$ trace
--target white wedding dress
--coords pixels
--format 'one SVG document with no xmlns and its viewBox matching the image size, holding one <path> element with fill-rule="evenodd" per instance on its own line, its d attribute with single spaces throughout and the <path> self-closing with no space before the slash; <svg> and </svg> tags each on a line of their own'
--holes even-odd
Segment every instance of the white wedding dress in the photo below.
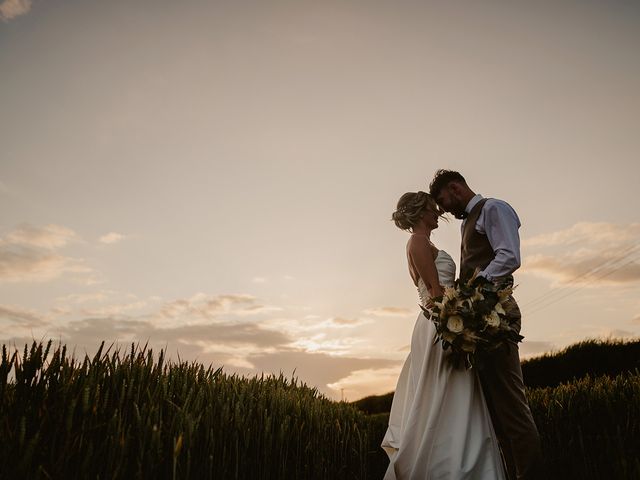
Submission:
<svg viewBox="0 0 640 480">
<path fill-rule="evenodd" d="M 479 380 L 475 370 L 454 369 L 440 343 L 434 345 L 435 329 L 433 323 L 420 313 L 417 319 L 412 335 L 410 352 L 402 368 L 393 399 L 388 428 L 381 445 L 391 459 L 384 480 L 502 480 L 506 478 L 503 468 L 499 449 Z M 441 250 L 437 255 L 435 261 L 441 285 L 452 286 L 455 276 L 455 263 L 447 253 Z M 419 278 L 418 291 L 421 304 L 425 305 L 429 297 L 425 283 Z"/>
</svg>

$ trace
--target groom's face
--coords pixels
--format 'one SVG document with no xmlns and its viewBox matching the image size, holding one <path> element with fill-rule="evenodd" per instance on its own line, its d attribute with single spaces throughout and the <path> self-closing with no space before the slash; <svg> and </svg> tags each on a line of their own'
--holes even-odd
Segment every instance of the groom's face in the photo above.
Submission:
<svg viewBox="0 0 640 480">
<path fill-rule="evenodd" d="M 438 204 L 443 210 L 452 214 L 457 217 L 464 212 L 466 206 L 462 200 L 460 193 L 456 187 L 455 183 L 452 182 L 442 188 L 435 199 Z"/>
</svg>

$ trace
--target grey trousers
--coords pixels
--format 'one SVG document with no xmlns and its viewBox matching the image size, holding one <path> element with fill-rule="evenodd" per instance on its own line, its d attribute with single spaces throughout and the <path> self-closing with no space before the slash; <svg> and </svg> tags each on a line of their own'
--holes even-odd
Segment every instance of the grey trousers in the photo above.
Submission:
<svg viewBox="0 0 640 480">
<path fill-rule="evenodd" d="M 518 344 L 509 341 L 508 349 L 500 350 L 493 353 L 479 373 L 481 383 L 495 431 L 502 451 L 508 474 L 509 480 L 529 480 L 541 478 L 541 469 L 542 457 L 539 436 L 526 397 L 519 357 Z M 514 311 L 519 315 L 518 307 L 514 300 Z"/>
</svg>

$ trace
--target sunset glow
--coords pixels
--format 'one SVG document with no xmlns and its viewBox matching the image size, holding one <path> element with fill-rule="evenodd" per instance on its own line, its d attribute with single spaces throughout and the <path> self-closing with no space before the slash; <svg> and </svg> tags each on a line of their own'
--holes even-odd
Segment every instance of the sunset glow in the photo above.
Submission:
<svg viewBox="0 0 640 480">
<path fill-rule="evenodd" d="M 194 360 L 240 374 L 281 373 L 295 376 L 336 400 L 393 391 L 419 310 L 417 294 L 406 268 L 405 234 L 389 220 L 398 198 L 406 191 L 426 190 L 436 168 L 458 169 L 477 193 L 507 200 L 520 215 L 523 265 L 516 275 L 516 296 L 523 312 L 523 358 L 593 337 L 637 338 L 640 334 L 640 217 L 638 213 L 640 80 L 640 5 L 633 2 L 414 2 L 168 1 L 108 2 L 0 0 L 0 324 L 2 342 L 20 347 L 34 339 L 60 339 L 79 355 L 94 352 L 102 340 L 128 347 L 131 341 L 166 349 L 172 359 Z M 432 241 L 459 261 L 460 222 L 452 218 L 433 233 Z"/>
</svg>

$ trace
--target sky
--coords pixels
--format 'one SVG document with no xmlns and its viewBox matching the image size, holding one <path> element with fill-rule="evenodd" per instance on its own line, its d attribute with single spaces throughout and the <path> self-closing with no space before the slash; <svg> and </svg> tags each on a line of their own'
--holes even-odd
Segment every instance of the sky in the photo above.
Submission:
<svg viewBox="0 0 640 480">
<path fill-rule="evenodd" d="M 34 340 L 63 341 L 81 358 L 104 341 L 127 348 L 133 341 L 164 349 L 171 358 L 200 362 L 244 375 L 264 372 L 296 377 L 333 399 L 353 400 L 394 390 L 419 309 L 417 292 L 409 277 L 404 250 L 408 236 L 389 220 L 402 193 L 426 189 L 437 168 L 460 170 L 474 192 L 508 201 L 521 217 L 522 266 L 516 273 L 516 297 L 523 313 L 521 358 L 528 358 L 590 338 L 638 338 L 640 334 L 640 217 L 638 213 L 640 82 L 640 3 L 629 1 L 333 1 L 147 1 L 0 0 L 0 342 L 20 348 Z M 459 261 L 460 223 L 452 218 L 433 232 L 432 241 Z"/>
</svg>

